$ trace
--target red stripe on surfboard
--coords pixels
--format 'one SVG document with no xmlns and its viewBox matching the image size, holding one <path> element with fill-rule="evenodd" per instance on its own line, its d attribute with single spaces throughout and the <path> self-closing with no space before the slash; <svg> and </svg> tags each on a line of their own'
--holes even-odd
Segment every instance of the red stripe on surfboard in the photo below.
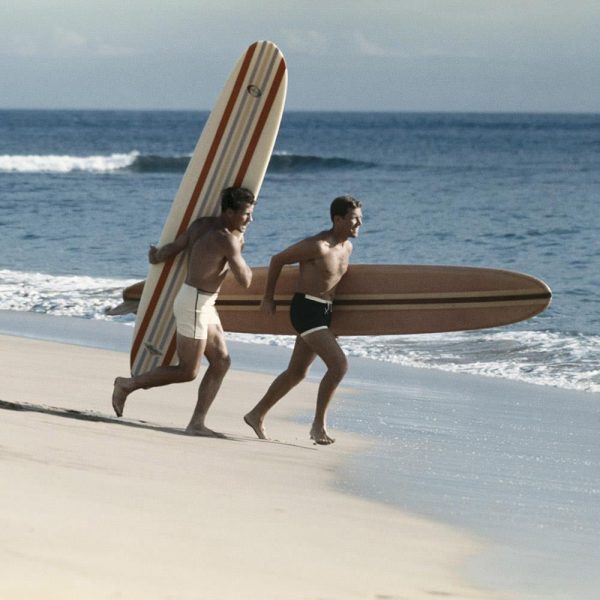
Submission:
<svg viewBox="0 0 600 600">
<path fill-rule="evenodd" d="M 249 68 L 250 63 L 258 44 L 254 43 L 248 48 L 228 101 L 205 162 L 196 184 L 189 203 L 177 233 L 177 237 L 186 230 L 195 209 L 201 190 L 204 185 L 215 158 L 218 149 L 230 118 L 243 81 Z M 174 263 L 174 259 L 165 264 L 133 344 L 130 356 L 130 366 L 132 367 L 149 324 L 151 317 L 155 310 L 166 281 Z"/>
<path fill-rule="evenodd" d="M 280 88 L 286 69 L 285 59 L 281 58 L 280 62 L 268 95 L 259 118 L 236 177 L 234 181 L 234 186 L 241 186 L 263 131 L 269 115 Z M 176 335 L 173 335 L 171 342 L 162 362 L 163 366 L 168 366 L 172 362 L 176 349 Z"/>
<path fill-rule="evenodd" d="M 246 173 L 257 146 L 270 112 L 280 88 L 286 69 L 285 59 L 281 59 L 271 87 L 255 129 L 241 164 L 240 169 L 234 183 L 235 186 L 241 186 Z"/>
<path fill-rule="evenodd" d="M 169 346 L 165 354 L 162 362 L 162 366 L 169 366 L 173 360 L 176 350 L 176 331 L 172 336 L 170 341 Z"/>
<path fill-rule="evenodd" d="M 174 333 L 171 338 L 168 348 L 162 363 L 162 366 L 169 366 L 171 363 L 176 351 L 176 333 Z"/>
</svg>

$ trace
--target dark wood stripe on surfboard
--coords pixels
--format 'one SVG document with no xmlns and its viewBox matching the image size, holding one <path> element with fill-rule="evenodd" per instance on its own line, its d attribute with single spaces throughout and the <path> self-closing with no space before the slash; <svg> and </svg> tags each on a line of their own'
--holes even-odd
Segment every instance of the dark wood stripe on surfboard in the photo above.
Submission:
<svg viewBox="0 0 600 600">
<path fill-rule="evenodd" d="M 381 305 L 411 305 L 415 304 L 424 305 L 449 304 L 494 303 L 509 303 L 526 301 L 549 300 L 550 294 L 546 292 L 539 293 L 510 295 L 503 294 L 490 296 L 486 295 L 479 296 L 475 295 L 469 296 L 445 296 L 433 298 L 429 297 L 415 298 L 406 299 L 401 298 L 395 299 L 391 298 L 381 299 L 344 299 L 334 300 L 334 306 L 354 306 L 358 305 L 363 306 L 373 307 Z"/>
<path fill-rule="evenodd" d="M 404 298 L 400 296 L 396 298 L 389 294 L 384 298 L 377 298 L 335 299 L 333 303 L 334 307 L 356 307 L 375 308 L 379 306 L 404 306 L 417 305 L 421 306 L 445 304 L 455 304 L 466 305 L 475 303 L 479 304 L 506 303 L 510 304 L 518 302 L 543 301 L 550 300 L 551 292 L 532 292 L 513 295 L 509 294 L 483 295 L 474 294 L 467 296 L 440 295 L 435 297 L 418 297 Z M 219 298 L 216 302 L 216 306 L 223 309 L 240 307 L 249 308 L 260 306 L 262 298 L 248 299 L 223 299 Z M 290 306 L 291 299 L 276 300 L 277 306 Z"/>
</svg>

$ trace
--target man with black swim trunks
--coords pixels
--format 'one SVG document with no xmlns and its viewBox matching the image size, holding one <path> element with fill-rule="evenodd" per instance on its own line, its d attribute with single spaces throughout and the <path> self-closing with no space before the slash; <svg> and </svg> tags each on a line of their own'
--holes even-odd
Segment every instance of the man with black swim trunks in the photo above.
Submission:
<svg viewBox="0 0 600 600">
<path fill-rule="evenodd" d="M 145 389 L 193 380 L 199 374 L 201 357 L 206 355 L 208 366 L 199 387 L 196 407 L 185 432 L 191 435 L 224 437 L 205 426 L 206 415 L 230 366 L 230 358 L 215 303 L 220 288 L 229 270 L 241 287 L 248 288 L 252 278 L 252 272 L 242 256 L 245 231 L 252 220 L 255 198 L 252 192 L 244 188 L 231 187 L 224 190 L 221 195 L 221 214 L 216 217 L 202 217 L 196 220 L 175 240 L 158 248 L 151 245 L 149 253 L 149 263 L 156 264 L 170 260 L 180 253 L 185 251 L 188 264 L 187 277 L 174 302 L 174 313 L 177 326 L 176 345 L 179 364 L 172 366 L 161 366 L 140 375 L 128 378 L 120 377 L 115 378 L 112 402 L 114 412 L 121 417 L 129 394 L 138 389 Z"/>
<path fill-rule="evenodd" d="M 352 249 L 351 238 L 357 237 L 362 223 L 361 202 L 350 196 L 340 196 L 333 201 L 330 208 L 332 227 L 293 245 L 272 257 L 269 268 L 266 287 L 261 307 L 264 313 L 275 314 L 274 294 L 276 283 L 284 265 L 299 263 L 299 275 L 296 293 L 293 298 L 290 311 L 291 321 L 298 334 L 288 368 L 276 378 L 262 399 L 243 419 L 253 429 L 259 438 L 266 439 L 264 420 L 267 413 L 280 399 L 305 378 L 309 367 L 318 355 L 328 368 L 319 386 L 315 416 L 309 436 L 318 444 L 332 444 L 335 440 L 328 435 L 326 428 L 326 412 L 335 391 L 347 371 L 347 359 L 330 328 L 335 290 L 339 282 L 347 270 Z"/>
</svg>

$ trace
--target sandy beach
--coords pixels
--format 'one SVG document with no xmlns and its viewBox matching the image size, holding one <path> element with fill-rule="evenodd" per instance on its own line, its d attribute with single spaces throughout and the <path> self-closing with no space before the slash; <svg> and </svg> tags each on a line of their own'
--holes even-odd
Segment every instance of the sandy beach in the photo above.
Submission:
<svg viewBox="0 0 600 600">
<path fill-rule="evenodd" d="M 182 434 L 194 404 L 195 383 L 132 394 L 123 420 L 111 419 L 110 398 L 114 375 L 127 373 L 127 353 L 0 335 L 1 420 L 0 467 L 3 483 L 0 516 L 0 595 L 4 598 L 305 598 L 414 599 L 440 597 L 484 599 L 500 597 L 472 585 L 464 576 L 464 562 L 478 552 L 480 543 L 456 529 L 337 491 L 332 484 L 335 471 L 350 457 L 364 450 L 369 441 L 344 433 L 333 447 L 321 448 L 311 444 L 305 427 L 292 420 L 294 412 L 311 407 L 315 383 L 305 383 L 275 409 L 268 424 L 269 432 L 281 442 L 256 440 L 240 418 L 270 384 L 270 375 L 231 370 L 206 424 L 229 435 L 227 440 L 194 438 Z"/>
</svg>

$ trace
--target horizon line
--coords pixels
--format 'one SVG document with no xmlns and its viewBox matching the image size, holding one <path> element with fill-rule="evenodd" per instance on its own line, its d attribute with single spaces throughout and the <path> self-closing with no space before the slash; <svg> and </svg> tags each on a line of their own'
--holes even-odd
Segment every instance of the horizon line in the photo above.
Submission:
<svg viewBox="0 0 600 600">
<path fill-rule="evenodd" d="M 290 113 L 356 113 L 405 114 L 467 114 L 498 115 L 521 114 L 544 115 L 599 115 L 600 111 L 565 109 L 555 110 L 541 109 L 524 109 L 520 110 L 512 109 L 432 109 L 425 110 L 421 109 L 352 109 L 312 108 L 306 109 L 290 108 L 283 111 Z M 213 108 L 152 108 L 146 107 L 142 108 L 98 107 L 0 107 L 0 111 L 9 112 L 39 112 L 43 111 L 68 112 L 191 112 L 210 113 Z"/>
</svg>

